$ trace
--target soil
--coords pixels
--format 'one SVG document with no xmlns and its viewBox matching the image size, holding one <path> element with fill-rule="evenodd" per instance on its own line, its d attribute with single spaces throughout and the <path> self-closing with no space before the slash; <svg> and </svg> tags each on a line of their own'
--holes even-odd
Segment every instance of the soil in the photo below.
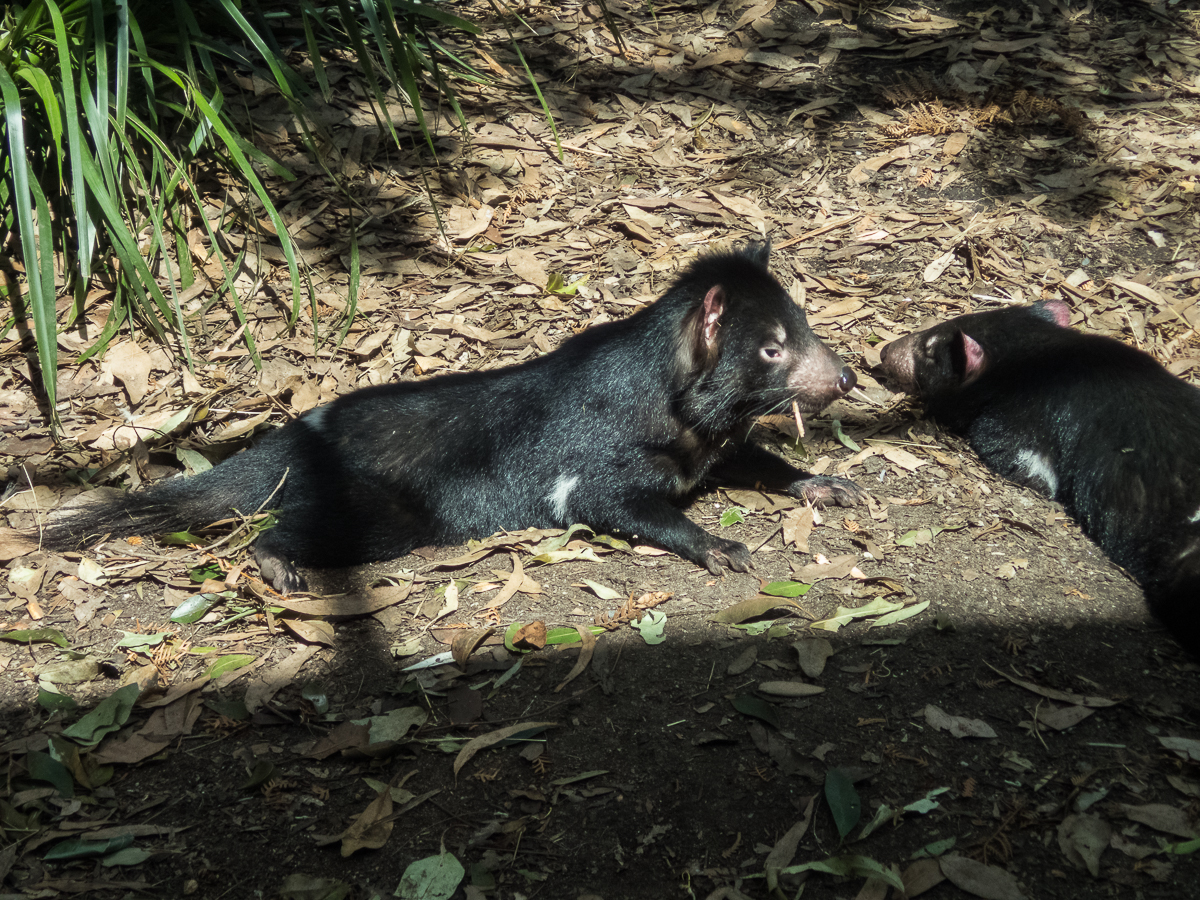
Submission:
<svg viewBox="0 0 1200 900">
<path fill-rule="evenodd" d="M 813 327 L 860 375 L 861 389 L 808 424 L 805 466 L 853 478 L 872 494 L 867 506 L 820 510 L 809 534 L 802 504 L 753 492 L 707 493 L 689 511 L 705 527 L 755 547 L 753 572 L 715 577 L 673 556 L 574 535 L 561 557 L 545 556 L 545 532 L 432 549 L 353 572 L 310 572 L 315 599 L 278 598 L 261 583 L 248 550 L 115 540 L 62 556 L 5 544 L 0 740 L 9 763 L 0 809 L 3 896 L 605 898 L 884 898 L 902 873 L 909 897 L 1200 897 L 1200 865 L 1189 841 L 1200 833 L 1200 670 L 1147 614 L 1140 590 L 1050 501 L 988 473 L 970 451 L 872 376 L 880 342 L 913 331 L 925 318 L 1056 296 L 1072 305 L 1076 325 L 1136 343 L 1194 382 L 1199 361 L 1200 24 L 1176 4 L 841 6 L 819 3 L 615 5 L 625 50 L 620 58 L 595 6 L 525 3 L 523 48 L 554 110 L 565 162 L 532 94 L 462 89 L 468 134 L 444 128 L 437 163 L 374 137 L 353 68 L 326 63 L 339 92 L 330 160 L 368 216 L 356 223 L 363 256 L 357 315 L 340 347 L 315 340 L 311 313 L 288 330 L 287 273 L 248 217 L 227 226 L 266 277 L 241 281 L 263 367 L 257 371 L 228 306 L 216 305 L 193 336 L 202 365 L 186 377 L 142 335 L 125 335 L 102 361 L 62 363 L 63 442 L 53 445 L 32 394 L 19 339 L 3 343 L 8 525 L 31 530 L 42 512 L 81 491 L 72 479 L 127 487 L 180 468 L 179 448 L 205 450 L 370 382 L 512 363 L 653 298 L 692 252 L 764 235 L 774 239 L 773 269 L 806 305 Z M 246 90 L 245 108 L 266 147 L 304 177 L 275 185 L 318 284 L 320 334 L 335 331 L 349 291 L 347 205 L 304 152 L 278 96 Z M 94 747 L 62 732 L 124 683 L 141 685 L 141 698 Z M 406 869 L 445 851 L 467 870 L 455 892 L 401 888 Z M 206 410 L 166 439 L 122 444 L 119 428 L 187 408 Z M 492 75 L 520 71 L 490 10 L 448 3 L 484 26 Z M 748 617 L 742 604 L 779 581 L 813 585 Z M 194 624 L 169 622 L 180 602 L 204 590 L 222 601 Z M 769 422 L 758 437 L 787 455 L 799 452 L 786 422 Z M 545 290 L 553 273 L 588 276 L 575 293 Z M 12 641 L 28 629 L 56 629 L 64 643 Z M 454 648 L 459 662 L 412 668 Z M 81 708 L 52 711 L 55 688 Z M 95 842 L 86 856 L 63 848 L 78 837 Z M 430 196 L 448 226 L 439 236 Z M 102 296 L 88 321 L 104 323 Z M 422 194 L 421 165 L 436 182 Z M 520 649 L 504 645 L 524 625 Z"/>
</svg>

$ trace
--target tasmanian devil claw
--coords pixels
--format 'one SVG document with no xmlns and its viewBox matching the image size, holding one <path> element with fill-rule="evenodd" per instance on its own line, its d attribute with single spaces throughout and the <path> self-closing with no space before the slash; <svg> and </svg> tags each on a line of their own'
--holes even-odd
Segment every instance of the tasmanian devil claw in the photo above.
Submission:
<svg viewBox="0 0 1200 900">
<path fill-rule="evenodd" d="M 272 551 L 259 546 L 255 551 L 255 557 L 260 569 L 260 574 L 264 581 L 270 582 L 278 593 L 286 594 L 307 589 L 305 579 L 287 559 Z"/>
<path fill-rule="evenodd" d="M 814 475 L 796 482 L 794 488 L 798 496 L 815 504 L 822 505 L 855 506 L 867 496 L 865 490 L 850 480 L 832 476 Z"/>
<path fill-rule="evenodd" d="M 718 545 L 711 548 L 705 553 L 705 565 L 712 575 L 722 575 L 725 568 L 739 572 L 747 572 L 752 566 L 750 551 L 746 545 L 736 541 L 727 541 L 721 540 Z"/>
</svg>

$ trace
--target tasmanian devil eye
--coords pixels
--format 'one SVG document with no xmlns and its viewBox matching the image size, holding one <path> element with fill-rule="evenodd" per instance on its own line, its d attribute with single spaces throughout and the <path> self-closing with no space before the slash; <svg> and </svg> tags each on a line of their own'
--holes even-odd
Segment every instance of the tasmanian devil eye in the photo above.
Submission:
<svg viewBox="0 0 1200 900">
<path fill-rule="evenodd" d="M 762 347 L 761 352 L 763 357 L 769 360 L 777 360 L 783 358 L 783 351 L 781 347 L 770 345 Z"/>
</svg>

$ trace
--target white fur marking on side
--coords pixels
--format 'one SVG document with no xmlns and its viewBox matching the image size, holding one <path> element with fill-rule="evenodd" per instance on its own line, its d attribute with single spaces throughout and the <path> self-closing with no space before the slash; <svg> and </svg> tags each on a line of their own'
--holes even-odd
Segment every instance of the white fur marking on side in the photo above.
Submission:
<svg viewBox="0 0 1200 900">
<path fill-rule="evenodd" d="M 561 519 L 565 519 L 567 514 L 567 504 L 569 495 L 579 480 L 579 476 L 572 476 L 560 475 L 556 481 L 554 487 L 548 497 L 554 512 Z"/>
<path fill-rule="evenodd" d="M 1188 524 L 1194 524 L 1200 522 L 1200 509 L 1197 509 L 1188 520 L 1187 519 Z"/>
<path fill-rule="evenodd" d="M 1029 481 L 1038 480 L 1044 484 L 1046 491 L 1050 497 L 1055 497 L 1057 490 L 1057 476 L 1048 459 L 1035 451 L 1023 450 L 1018 452 L 1017 457 L 1018 464 L 1022 467 L 1024 475 Z"/>
</svg>

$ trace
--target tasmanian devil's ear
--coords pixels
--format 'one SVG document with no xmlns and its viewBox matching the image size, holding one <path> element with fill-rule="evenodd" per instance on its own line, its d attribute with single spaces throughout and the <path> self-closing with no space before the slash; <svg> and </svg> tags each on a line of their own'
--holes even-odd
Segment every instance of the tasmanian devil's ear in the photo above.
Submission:
<svg viewBox="0 0 1200 900">
<path fill-rule="evenodd" d="M 687 371 L 700 372 L 711 368 L 717 358 L 721 342 L 720 326 L 726 307 L 726 295 L 723 286 L 715 285 L 708 290 L 700 304 L 687 315 L 683 331 L 684 340 L 680 347 L 682 355 L 678 361 Z"/>
<path fill-rule="evenodd" d="M 964 332 L 959 331 L 958 349 L 961 357 L 962 386 L 968 385 L 977 379 L 983 372 L 986 366 L 986 359 L 984 351 L 980 344 Z"/>
<path fill-rule="evenodd" d="M 766 266 L 768 265 L 771 248 L 771 244 L 769 240 L 762 241 L 751 241 L 744 245 L 741 250 L 741 254 L 753 262 Z"/>
<path fill-rule="evenodd" d="M 1062 300 L 1049 300 L 1036 303 L 1031 307 L 1038 315 L 1063 327 L 1069 326 L 1070 316 L 1070 309 Z"/>
<path fill-rule="evenodd" d="M 719 335 L 720 320 L 725 311 L 726 303 L 725 293 L 723 287 L 716 285 L 709 289 L 704 299 L 701 310 L 700 344 L 702 350 L 710 351 L 715 349 Z"/>
</svg>

